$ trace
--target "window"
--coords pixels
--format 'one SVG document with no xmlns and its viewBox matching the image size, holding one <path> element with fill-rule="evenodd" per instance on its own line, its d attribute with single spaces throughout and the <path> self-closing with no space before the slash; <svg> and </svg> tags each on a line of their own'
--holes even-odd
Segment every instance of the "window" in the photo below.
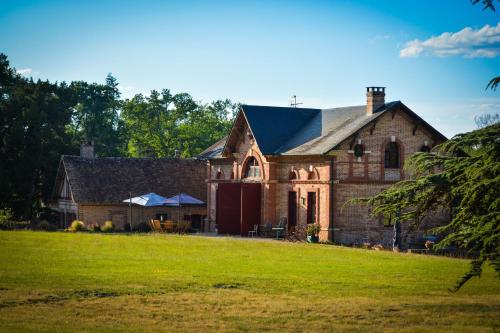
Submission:
<svg viewBox="0 0 500 333">
<path fill-rule="evenodd" d="M 250 157 L 247 162 L 246 165 L 244 174 L 244 178 L 261 178 L 260 167 L 255 157 Z"/>
<path fill-rule="evenodd" d="M 294 171 L 290 171 L 289 175 L 288 179 L 289 177 L 289 180 L 295 180 L 297 179 L 297 175 L 296 174 Z"/>
<path fill-rule="evenodd" d="M 386 145 L 385 152 L 385 168 L 398 168 L 400 167 L 399 156 L 399 148 L 397 143 L 395 142 L 390 142 Z"/>
<path fill-rule="evenodd" d="M 356 144 L 354 147 L 354 156 L 357 158 L 359 158 L 363 156 L 364 152 L 364 146 L 361 144 Z"/>
<path fill-rule="evenodd" d="M 431 151 L 430 147 L 428 145 L 424 145 L 420 148 L 420 152 L 427 152 L 427 153 Z"/>
<path fill-rule="evenodd" d="M 308 192 L 307 195 L 307 224 L 311 224 L 316 223 L 316 192 Z"/>
<path fill-rule="evenodd" d="M 224 174 L 222 170 L 218 170 L 218 171 L 216 175 L 216 179 L 224 179 Z"/>
<path fill-rule="evenodd" d="M 309 172 L 308 173 L 308 180 L 313 180 L 317 179 L 317 177 L 315 171 L 311 171 Z"/>
</svg>

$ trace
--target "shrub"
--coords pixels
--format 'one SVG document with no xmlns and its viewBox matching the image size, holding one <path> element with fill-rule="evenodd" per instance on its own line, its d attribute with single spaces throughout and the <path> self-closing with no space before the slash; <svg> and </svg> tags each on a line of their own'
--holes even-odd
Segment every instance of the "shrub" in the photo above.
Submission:
<svg viewBox="0 0 500 333">
<path fill-rule="evenodd" d="M 75 220 L 74 220 L 68 230 L 73 232 L 82 231 L 84 230 L 84 225 L 83 221 Z"/>
<path fill-rule="evenodd" d="M 104 232 L 113 232 L 115 229 L 115 227 L 112 221 L 105 221 L 104 225 L 101 227 L 101 231 Z"/>
<path fill-rule="evenodd" d="M 8 208 L 2 208 L 4 209 L 0 209 L 0 230 L 8 230 L 13 229 L 14 225 L 14 223 L 12 220 L 13 215 L 11 210 Z"/>
<path fill-rule="evenodd" d="M 101 226 L 100 228 L 99 224 L 90 224 L 87 228 L 88 231 L 93 232 L 101 232 Z"/>
<path fill-rule="evenodd" d="M 57 230 L 57 226 L 48 222 L 49 221 L 43 220 L 42 221 L 38 223 L 37 228 L 38 230 L 45 231 L 55 231 Z"/>
<path fill-rule="evenodd" d="M 319 234 L 320 230 L 320 226 L 317 224 L 309 224 L 306 231 L 308 236 L 317 236 Z"/>
</svg>

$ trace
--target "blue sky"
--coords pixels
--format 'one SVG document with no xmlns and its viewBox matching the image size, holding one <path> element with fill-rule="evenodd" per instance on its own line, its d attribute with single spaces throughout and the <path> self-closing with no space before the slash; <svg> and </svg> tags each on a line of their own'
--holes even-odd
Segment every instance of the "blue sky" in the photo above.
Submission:
<svg viewBox="0 0 500 333">
<path fill-rule="evenodd" d="M 305 107 L 329 107 L 365 104 L 365 86 L 378 85 L 387 87 L 387 100 L 401 100 L 447 136 L 476 128 L 472 118 L 478 114 L 500 112 L 500 92 L 485 91 L 486 84 L 494 75 L 500 75 L 500 12 L 483 11 L 481 5 L 472 6 L 469 0 L 429 1 L 223 1 L 32 1 L 0 0 L 0 51 L 8 55 L 12 65 L 25 75 L 55 81 L 81 80 L 103 82 L 107 73 L 111 72 L 118 78 L 123 96 L 128 97 L 154 89 L 168 88 L 174 92 L 188 92 L 197 100 L 208 102 L 223 97 L 241 103 L 287 106 L 291 95 L 296 94 Z"/>
</svg>

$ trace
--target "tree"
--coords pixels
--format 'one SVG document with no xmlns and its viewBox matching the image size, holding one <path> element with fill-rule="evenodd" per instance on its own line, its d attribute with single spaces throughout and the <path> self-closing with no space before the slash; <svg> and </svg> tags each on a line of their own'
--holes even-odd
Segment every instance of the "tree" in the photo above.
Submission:
<svg viewBox="0 0 500 333">
<path fill-rule="evenodd" d="M 167 88 L 160 92 L 153 90 L 148 98 L 139 93 L 131 99 L 125 101 L 122 114 L 128 138 L 128 155 L 135 157 L 172 157 L 177 150 L 183 158 L 195 156 L 216 141 L 226 135 L 229 129 L 235 106 L 228 100 L 216 101 L 207 105 L 202 105 L 195 102 L 189 94 L 181 93 L 173 95 Z"/>
<path fill-rule="evenodd" d="M 120 115 L 121 106 L 120 93 L 118 89 L 118 81 L 110 74 L 107 75 L 105 84 L 92 83 L 92 84 L 82 81 L 76 81 L 71 83 L 69 87 L 74 95 L 76 103 L 74 107 L 70 129 L 75 140 L 74 145 L 78 145 L 81 140 L 93 140 L 95 144 L 96 154 L 100 156 L 122 156 L 126 151 L 124 135 L 124 125 Z"/>
<path fill-rule="evenodd" d="M 34 209 L 47 202 L 50 197 L 60 155 L 74 152 L 71 142 L 71 137 L 66 130 L 71 118 L 71 107 L 73 103 L 67 84 L 53 84 L 46 81 L 39 81 L 28 80 L 15 73 L 15 69 L 11 68 L 5 55 L 0 54 L 0 189 L 0 208 L 8 207 L 12 209 L 16 218 L 30 218 Z"/>
<path fill-rule="evenodd" d="M 430 212 L 445 209 L 451 211 L 451 221 L 446 225 L 433 231 L 447 235 L 436 246 L 442 248 L 453 245 L 465 249 L 477 257 L 471 261 L 471 268 L 457 283 L 453 290 L 457 290 L 473 277 L 480 276 L 485 263 L 490 262 L 500 278 L 500 124 L 496 123 L 481 129 L 458 135 L 436 147 L 431 153 L 418 153 L 410 157 L 406 162 L 405 168 L 414 178 L 402 181 L 373 197 L 353 200 L 358 203 L 366 203 L 372 205 L 374 215 L 394 216 L 397 212 L 401 212 L 401 220 L 409 223 L 411 228 L 418 227 Z"/>
<path fill-rule="evenodd" d="M 489 9 L 493 11 L 495 11 L 495 9 L 494 0 L 471 0 L 474 6 L 475 5 L 480 2 L 484 5 L 483 10 Z"/>
<path fill-rule="evenodd" d="M 495 7 L 494 0 L 471 0 L 472 4 L 475 5 L 479 3 L 480 2 L 484 5 L 483 10 L 489 9 L 495 12 Z M 500 85 L 500 77 L 496 77 L 492 79 L 491 79 L 487 85 L 486 90 L 490 88 L 495 91 L 499 83 Z"/>
</svg>

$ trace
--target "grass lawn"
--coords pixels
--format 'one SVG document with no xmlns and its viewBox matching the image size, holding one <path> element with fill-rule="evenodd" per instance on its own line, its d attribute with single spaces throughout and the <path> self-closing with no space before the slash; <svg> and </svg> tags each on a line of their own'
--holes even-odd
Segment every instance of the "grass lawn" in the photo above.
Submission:
<svg viewBox="0 0 500 333">
<path fill-rule="evenodd" d="M 27 232 L 0 232 L 0 331 L 146 331 L 312 331 L 477 332 L 500 332 L 500 282 L 490 267 L 480 279 L 475 279 L 455 295 L 447 291 L 468 268 L 468 261 L 448 258 L 362 250 L 324 245 L 299 244 L 275 241 L 167 235 L 122 235 Z"/>
</svg>

